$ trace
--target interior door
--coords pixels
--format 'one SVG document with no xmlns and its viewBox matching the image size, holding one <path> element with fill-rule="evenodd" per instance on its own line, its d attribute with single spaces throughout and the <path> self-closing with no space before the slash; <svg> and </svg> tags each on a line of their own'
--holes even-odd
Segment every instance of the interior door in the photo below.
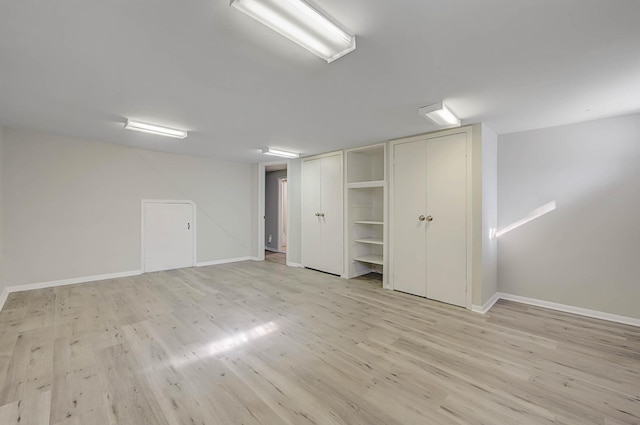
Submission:
<svg viewBox="0 0 640 425">
<path fill-rule="evenodd" d="M 194 266 L 194 250 L 193 205 L 189 203 L 152 203 L 144 202 L 144 271 L 149 272 Z"/>
<path fill-rule="evenodd" d="M 305 267 L 322 270 L 321 237 L 320 219 L 318 215 L 321 211 L 321 195 L 320 191 L 321 183 L 321 158 L 317 159 L 304 160 L 302 171 L 302 187 L 303 189 L 302 198 L 302 262 Z"/>
<path fill-rule="evenodd" d="M 342 275 L 343 248 L 343 206 L 342 201 L 343 197 L 342 186 L 342 155 L 333 155 L 321 159 L 321 183 L 320 187 L 321 207 L 320 226 L 321 240 L 319 246 L 322 265 L 319 269 L 333 274 Z"/>
<path fill-rule="evenodd" d="M 393 289 L 400 291 L 422 296 L 427 296 L 426 284 L 427 280 L 426 269 L 427 252 L 426 235 L 426 221 L 421 221 L 418 217 L 426 215 L 426 183 L 425 178 L 426 156 L 426 146 L 424 141 L 417 141 L 394 145 L 393 219 L 391 236 L 393 251 L 393 269 L 392 273 Z"/>
<path fill-rule="evenodd" d="M 425 221 L 427 232 L 427 274 L 426 278 L 428 298 L 460 306 L 466 306 L 467 273 L 466 210 L 466 182 L 467 178 L 466 153 L 466 132 L 427 140 L 426 145 L 426 187 L 427 199 L 426 212 L 430 221 Z"/>
</svg>

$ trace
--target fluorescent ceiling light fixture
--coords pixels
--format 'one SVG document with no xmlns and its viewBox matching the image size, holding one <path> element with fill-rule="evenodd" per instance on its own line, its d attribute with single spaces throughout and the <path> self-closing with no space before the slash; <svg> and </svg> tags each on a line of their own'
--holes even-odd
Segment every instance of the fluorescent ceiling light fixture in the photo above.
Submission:
<svg viewBox="0 0 640 425">
<path fill-rule="evenodd" d="M 299 154 L 278 149 L 270 148 L 266 148 L 262 150 L 262 154 L 281 157 L 290 158 L 294 159 L 299 157 Z"/>
<path fill-rule="evenodd" d="M 170 128 L 153 124 L 145 123 L 134 121 L 128 119 L 125 128 L 131 130 L 154 134 L 159 135 L 181 139 L 186 138 L 188 134 L 187 131 Z"/>
<path fill-rule="evenodd" d="M 232 0 L 231 5 L 251 17 L 330 63 L 335 60 L 356 49 L 355 36 L 345 31 L 332 20 L 315 9 L 303 0 Z"/>
<path fill-rule="evenodd" d="M 457 127 L 461 126 L 461 122 L 446 106 L 442 101 L 428 106 L 422 107 L 418 109 L 418 114 L 431 121 L 442 128 Z"/>
</svg>

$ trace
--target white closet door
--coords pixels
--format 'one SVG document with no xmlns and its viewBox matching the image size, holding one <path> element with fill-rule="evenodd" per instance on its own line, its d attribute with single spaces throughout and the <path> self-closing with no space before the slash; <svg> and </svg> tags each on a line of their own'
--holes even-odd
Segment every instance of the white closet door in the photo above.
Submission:
<svg viewBox="0 0 640 425">
<path fill-rule="evenodd" d="M 321 186 L 322 158 L 318 159 L 308 160 L 303 161 L 302 176 L 303 187 L 302 200 L 302 260 L 305 267 L 322 270 L 323 264 L 322 260 L 320 219 L 317 214 L 321 213 Z"/>
<path fill-rule="evenodd" d="M 431 139 L 426 142 L 426 171 L 427 215 L 432 217 L 433 221 L 426 221 L 427 231 L 427 297 L 436 300 L 460 306 L 466 306 L 466 273 L 467 269 L 466 216 L 467 207 L 466 202 L 466 134 L 462 133 Z"/>
<path fill-rule="evenodd" d="M 194 266 L 194 257 L 193 244 L 194 240 L 193 215 L 193 205 L 186 203 L 144 203 L 144 271 L 149 272 Z"/>
<path fill-rule="evenodd" d="M 393 252 L 392 280 L 394 289 L 400 291 L 422 296 L 427 296 L 426 283 L 427 279 L 426 270 L 427 247 L 426 238 L 426 221 L 420 221 L 419 217 L 426 214 L 426 184 L 425 180 L 426 154 L 426 146 L 424 140 L 394 145 L 394 157 L 393 218 L 391 239 Z"/>
<path fill-rule="evenodd" d="M 321 159 L 321 183 L 320 187 L 321 207 L 320 225 L 321 241 L 319 245 L 322 264 L 321 270 L 338 275 L 342 275 L 343 243 L 343 207 L 342 200 L 343 196 L 342 187 L 342 155 L 333 155 Z"/>
</svg>

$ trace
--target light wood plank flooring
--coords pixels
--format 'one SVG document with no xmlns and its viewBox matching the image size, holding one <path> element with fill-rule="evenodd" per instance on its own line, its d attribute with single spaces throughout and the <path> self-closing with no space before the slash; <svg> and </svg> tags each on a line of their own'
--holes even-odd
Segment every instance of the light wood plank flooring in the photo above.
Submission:
<svg viewBox="0 0 640 425">
<path fill-rule="evenodd" d="M 268 262 L 245 262 L 234 264 L 147 274 L 141 276 L 11 294 L 0 316 L 0 424 L 106 425 L 235 424 L 404 424 L 613 424 L 640 424 L 640 329 L 501 301 L 485 316 L 405 294 L 382 290 L 378 281 L 363 279 L 347 281 L 329 275 Z"/>
<path fill-rule="evenodd" d="M 265 261 L 274 262 L 282 265 L 286 264 L 286 254 L 282 253 L 265 250 Z"/>
</svg>

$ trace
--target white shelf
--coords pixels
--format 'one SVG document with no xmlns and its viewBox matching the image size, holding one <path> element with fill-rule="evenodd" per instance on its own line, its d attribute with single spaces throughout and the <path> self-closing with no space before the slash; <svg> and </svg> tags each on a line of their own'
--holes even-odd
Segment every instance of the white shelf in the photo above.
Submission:
<svg viewBox="0 0 640 425">
<path fill-rule="evenodd" d="M 384 244 L 383 239 L 379 238 L 376 238 L 370 237 L 368 238 L 358 239 L 354 242 L 361 243 L 378 245 L 382 245 Z"/>
<path fill-rule="evenodd" d="M 379 255 L 364 255 L 366 256 L 362 256 L 354 258 L 355 261 L 358 261 L 372 264 L 383 265 L 383 257 Z"/>
<path fill-rule="evenodd" d="M 367 181 L 357 182 L 347 183 L 346 187 L 350 189 L 369 188 L 379 187 L 383 187 L 384 185 L 384 181 L 382 180 L 378 180 L 374 181 Z"/>
<path fill-rule="evenodd" d="M 376 221 L 358 220 L 360 221 L 355 221 L 352 223 L 357 224 L 376 225 L 384 225 L 384 222 L 382 221 Z"/>
</svg>

